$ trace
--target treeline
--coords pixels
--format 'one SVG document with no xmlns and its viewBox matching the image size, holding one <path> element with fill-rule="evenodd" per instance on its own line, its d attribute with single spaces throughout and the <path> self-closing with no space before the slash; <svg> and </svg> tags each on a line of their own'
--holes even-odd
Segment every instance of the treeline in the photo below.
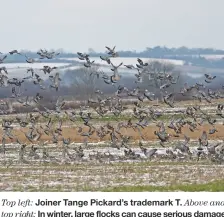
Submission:
<svg viewBox="0 0 224 217">
<path fill-rule="evenodd" d="M 140 51 L 138 52 L 134 50 L 125 50 L 127 51 L 117 49 L 118 52 L 120 57 L 147 57 L 158 58 L 169 57 L 182 56 L 189 55 L 187 56 L 194 55 L 224 55 L 224 50 L 219 49 L 207 48 L 189 48 L 184 46 L 177 48 L 170 48 L 163 46 L 156 46 L 151 48 L 147 47 L 144 51 Z M 76 53 L 77 52 L 71 53 L 72 52 L 68 53 L 62 49 L 58 51 L 60 51 L 60 57 L 63 58 L 67 58 L 78 57 Z M 33 58 L 38 58 L 38 56 L 35 52 L 22 50 L 21 53 Z M 92 56 L 94 57 L 98 57 L 101 55 L 105 55 L 105 53 L 103 52 L 96 52 L 92 49 L 90 48 L 88 53 Z M 10 60 L 23 60 L 24 58 L 18 55 L 14 55 L 9 57 Z M 78 52 L 82 52 L 84 51 L 80 51 Z"/>
<path fill-rule="evenodd" d="M 170 48 L 157 46 L 152 48 L 148 47 L 143 51 L 138 52 L 133 50 L 125 51 L 118 51 L 120 57 L 126 57 L 153 58 L 166 59 L 183 60 L 185 63 L 185 65 L 189 65 L 205 67 L 210 68 L 224 68 L 224 59 L 222 58 L 213 60 L 204 58 L 203 55 L 224 55 L 224 50 L 208 48 L 186 48 L 188 47 Z M 78 64 L 78 62 L 74 60 L 70 59 L 71 60 L 65 58 L 77 58 L 78 57 L 76 53 L 70 53 L 66 52 L 61 49 L 56 51 L 60 51 L 60 55 L 56 58 L 47 60 L 48 59 L 41 60 L 41 62 L 46 62 L 63 63 L 67 63 Z M 23 54 L 22 56 L 18 55 L 8 55 L 7 59 L 3 62 L 8 63 L 13 63 L 17 62 L 20 63 L 25 62 L 25 58 L 23 55 L 27 54 L 26 55 L 32 58 L 40 58 L 36 53 L 37 52 L 27 51 L 20 51 L 20 53 Z M 86 52 L 92 57 L 97 57 L 105 55 L 105 53 L 95 52 L 93 49 L 89 49 L 89 52 Z M 66 59 L 60 59 L 64 58 Z"/>
</svg>

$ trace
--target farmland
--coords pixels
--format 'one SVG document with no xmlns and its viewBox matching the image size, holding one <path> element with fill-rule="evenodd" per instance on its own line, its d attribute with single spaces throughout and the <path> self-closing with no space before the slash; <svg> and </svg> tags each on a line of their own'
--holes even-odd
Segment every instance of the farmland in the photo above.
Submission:
<svg viewBox="0 0 224 217">
<path fill-rule="evenodd" d="M 212 162 L 208 157 L 204 157 L 199 161 L 193 156 L 191 160 L 188 156 L 180 156 L 173 159 L 165 154 L 167 149 L 171 149 L 177 143 L 183 140 L 183 135 L 186 134 L 191 138 L 190 146 L 193 152 L 198 145 L 198 140 L 203 130 L 208 131 L 210 127 L 207 123 L 199 127 L 193 133 L 185 126 L 182 133 L 179 137 L 172 136 L 170 141 L 166 143 L 165 148 L 161 147 L 154 132 L 158 127 L 153 122 L 142 130 L 144 147 L 149 148 L 158 148 L 158 154 L 149 160 L 144 155 L 139 147 L 138 143 L 141 139 L 138 132 L 133 129 L 121 129 L 122 135 L 131 135 L 129 147 L 141 156 L 136 158 L 130 158 L 124 155 L 123 147 L 119 150 L 110 146 L 110 139 L 108 135 L 101 139 L 95 134 L 88 138 L 88 144 L 83 144 L 83 138 L 78 132 L 78 127 L 82 125 L 81 121 L 77 120 L 74 125 L 65 119 L 62 130 L 63 137 L 70 138 L 72 142 L 69 146 L 69 152 L 71 156 L 76 156 L 76 149 L 81 145 L 84 149 L 84 158 L 75 158 L 63 157 L 63 143 L 61 138 L 58 144 L 42 144 L 51 140 L 50 136 L 42 135 L 38 143 L 33 145 L 38 148 L 34 156 L 32 153 L 32 143 L 25 137 L 24 132 L 28 132 L 28 128 L 21 129 L 18 125 L 14 125 L 14 133 L 21 143 L 27 144 L 26 151 L 24 155 L 24 161 L 19 161 L 19 151 L 20 147 L 16 140 L 10 139 L 6 140 L 6 154 L 1 154 L 1 160 L 2 166 L 0 170 L 1 178 L 1 182 L 0 189 L 7 191 L 143 191 L 147 190 L 152 191 L 185 190 L 196 191 L 201 189 L 203 190 L 222 191 L 217 183 L 224 178 L 224 166 L 216 162 Z M 120 121 L 126 121 L 134 118 L 131 112 L 115 119 L 112 115 L 92 121 L 95 127 L 102 126 L 109 122 L 113 125 Z M 218 132 L 209 136 L 209 144 L 215 144 L 224 140 L 224 125 L 220 122 L 216 126 Z M 164 107 L 166 114 L 161 119 L 167 125 L 170 120 L 170 116 L 179 117 L 170 108 Z M 191 103 L 190 101 L 182 104 L 180 108 L 173 109 L 174 111 L 183 109 Z M 43 150 L 47 150 L 49 157 L 43 157 Z M 214 108 L 204 105 L 208 107 L 210 113 L 214 113 Z M 43 120 L 38 124 L 43 125 L 47 122 Z M 173 134 L 172 130 L 169 128 L 168 133 Z"/>
<path fill-rule="evenodd" d="M 85 61 L 82 67 L 61 74 L 61 68 L 43 64 L 37 69 L 25 67 L 20 71 L 24 73 L 24 78 L 11 78 L 1 73 L 1 81 L 2 89 L 7 96 L 1 102 L 0 107 L 1 113 L 0 122 L 2 126 L 0 133 L 1 144 L 0 149 L 0 190 L 5 191 L 148 191 L 185 191 L 194 190 L 221 191 L 224 174 L 223 164 L 224 160 L 223 89 L 217 77 L 209 74 L 201 75 L 206 77 L 206 85 L 203 77 L 198 81 L 192 80 L 191 84 L 187 84 L 182 76 L 171 63 L 150 61 L 145 64 L 142 59 L 137 59 L 136 69 L 134 65 L 123 65 L 119 58 L 113 64 L 107 57 L 103 58 L 110 72 L 106 71 L 87 56 L 81 53 L 80 60 Z M 123 77 L 118 74 L 118 67 L 125 67 L 136 74 L 125 83 L 128 77 Z M 38 53 L 43 57 L 53 58 L 56 53 L 42 50 Z M 31 58 L 25 57 L 28 65 L 36 61 Z M 210 83 L 216 81 L 220 84 L 212 89 Z M 65 87 L 63 81 L 66 77 L 71 83 Z"/>
</svg>

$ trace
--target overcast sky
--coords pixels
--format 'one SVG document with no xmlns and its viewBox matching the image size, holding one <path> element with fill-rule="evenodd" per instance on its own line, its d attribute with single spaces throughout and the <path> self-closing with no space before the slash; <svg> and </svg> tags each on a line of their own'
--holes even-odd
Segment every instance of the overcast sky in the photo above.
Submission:
<svg viewBox="0 0 224 217">
<path fill-rule="evenodd" d="M 0 52 L 6 52 L 12 49 L 21 49 L 38 50 L 39 48 L 54 49 L 62 48 L 67 51 L 71 51 L 75 52 L 80 51 L 86 52 L 88 48 L 92 48 L 96 51 L 105 51 L 105 45 L 111 46 L 116 45 L 118 50 L 143 50 L 147 47 L 158 46 L 156 45 L 172 47 L 184 46 L 193 47 L 211 47 L 224 49 L 224 0 L 83 0 L 0 0 L 0 16 L 1 20 L 0 29 L 0 37 L 1 39 Z"/>
</svg>

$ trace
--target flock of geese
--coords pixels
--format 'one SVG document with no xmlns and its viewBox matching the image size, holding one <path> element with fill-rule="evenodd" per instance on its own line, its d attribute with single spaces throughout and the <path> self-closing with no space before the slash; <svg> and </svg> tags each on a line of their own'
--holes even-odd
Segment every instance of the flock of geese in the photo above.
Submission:
<svg viewBox="0 0 224 217">
<path fill-rule="evenodd" d="M 104 56 L 100 56 L 100 59 L 110 66 L 112 71 L 111 75 L 99 70 L 94 70 L 94 62 L 88 54 L 78 52 L 78 58 L 83 62 L 83 66 L 90 70 L 89 76 L 96 76 L 106 84 L 114 87 L 114 94 L 109 96 L 104 94 L 99 88 L 95 90 L 94 98 L 90 98 L 85 105 L 81 105 L 79 110 L 65 110 L 66 101 L 59 97 L 55 103 L 53 111 L 43 105 L 44 91 L 50 88 L 60 92 L 60 85 L 61 79 L 56 67 L 44 66 L 41 70 L 45 75 L 49 73 L 49 79 L 51 83 L 48 87 L 46 82 L 41 78 L 41 74 L 32 67 L 32 63 L 39 62 L 44 59 L 53 59 L 60 54 L 55 52 L 50 52 L 44 49 L 37 52 L 39 59 L 33 59 L 15 50 L 11 51 L 7 54 L 0 53 L 0 88 L 11 88 L 12 96 L 3 103 L 2 102 L 0 113 L 2 116 L 2 144 L 0 148 L 0 153 L 5 156 L 9 153 L 6 144 L 6 140 L 9 139 L 17 143 L 20 147 L 18 152 L 19 160 L 24 163 L 28 161 L 24 157 L 28 149 L 30 150 L 29 156 L 35 159 L 55 159 L 48 151 L 49 144 L 62 144 L 62 157 L 67 160 L 72 161 L 85 159 L 88 148 L 88 140 L 93 134 L 98 136 L 102 140 L 109 135 L 110 139 L 109 146 L 123 153 L 120 157 L 114 155 L 109 151 L 102 153 L 98 151 L 88 152 L 88 159 L 96 159 L 101 160 L 107 158 L 111 160 L 119 158 L 126 159 L 151 159 L 155 158 L 184 159 L 190 159 L 194 158 L 198 160 L 204 157 L 217 162 L 223 162 L 224 158 L 224 142 L 209 142 L 209 135 L 217 133 L 215 125 L 219 119 L 224 119 L 223 104 L 220 103 L 216 104 L 216 114 L 210 114 L 198 105 L 189 106 L 183 111 L 181 111 L 181 117 L 175 118 L 175 114 L 168 123 L 161 122 L 160 117 L 165 114 L 158 110 L 156 106 L 151 106 L 145 102 L 155 100 L 155 93 L 139 88 L 138 84 L 143 82 L 143 76 L 149 76 L 149 81 L 156 81 L 160 84 L 159 89 L 165 107 L 175 108 L 175 98 L 179 93 L 183 96 L 191 96 L 200 103 L 204 101 L 212 104 L 212 100 L 223 99 L 224 95 L 222 93 L 223 85 L 216 91 L 205 87 L 205 83 L 211 83 L 217 76 L 205 74 L 204 82 L 198 82 L 189 87 L 186 82 L 184 86 L 178 93 L 170 91 L 172 86 L 178 82 L 178 76 L 164 70 L 156 72 L 151 70 L 149 64 L 138 58 L 135 66 L 133 65 L 113 64 L 112 59 L 119 56 L 115 46 L 112 48 L 106 46 L 107 52 Z M 29 63 L 31 67 L 27 69 L 27 77 L 22 78 L 9 78 L 7 68 L 1 65 L 6 59 L 8 55 L 19 55 L 24 56 L 24 60 Z M 148 148 L 143 144 L 145 139 L 141 131 L 151 123 L 155 123 L 158 129 L 154 133 L 160 142 L 161 148 Z M 69 138 L 63 137 L 63 126 L 64 122 L 69 120 L 74 126 L 77 126 L 77 133 L 83 137 L 84 145 L 77 145 Z M 120 83 L 121 77 L 119 73 L 119 69 L 122 65 L 135 73 L 137 87 L 133 89 L 129 89 Z M 197 146 L 194 150 L 189 146 L 190 137 L 183 133 L 183 127 L 188 126 L 189 130 L 193 132 L 204 123 L 208 123 L 211 126 L 208 132 L 204 131 L 201 132 L 197 142 Z M 128 107 L 124 105 L 123 100 L 130 97 L 135 99 L 131 108 L 133 111 L 133 118 L 127 121 L 119 121 L 119 117 Z M 138 151 L 130 147 L 132 137 L 121 132 L 121 129 L 132 129 L 139 133 L 140 138 Z M 40 90 L 36 95 L 30 98 L 20 91 L 22 86 L 27 82 L 32 82 L 34 85 L 39 86 Z M 95 124 L 96 115 L 102 117 L 109 114 L 118 118 L 116 123 L 108 123 L 97 126 Z M 13 131 L 16 123 L 22 131 L 30 144 L 26 144 L 19 140 Z M 14 106 L 15 102 L 25 107 L 31 107 L 33 112 L 29 112 L 25 116 L 22 114 L 18 114 Z M 184 136 L 184 141 L 180 140 L 172 147 L 169 146 L 171 136 L 176 138 Z M 51 137 L 51 141 L 42 141 L 41 137 L 45 134 Z M 167 132 L 168 128 L 173 130 L 172 135 Z M 75 125 L 81 120 L 83 125 L 81 126 Z M 39 120 L 44 117 L 45 123 Z M 15 112 L 16 116 L 9 116 Z"/>
</svg>

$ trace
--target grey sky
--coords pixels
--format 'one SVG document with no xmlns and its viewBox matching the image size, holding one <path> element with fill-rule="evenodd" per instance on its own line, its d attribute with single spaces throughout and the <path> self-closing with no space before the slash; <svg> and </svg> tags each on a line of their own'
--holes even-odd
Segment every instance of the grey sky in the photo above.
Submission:
<svg viewBox="0 0 224 217">
<path fill-rule="evenodd" d="M 97 51 L 105 51 L 105 45 L 111 46 L 116 45 L 119 50 L 143 50 L 144 48 L 158 45 L 172 47 L 182 46 L 183 45 L 191 47 L 211 47 L 224 49 L 224 15 L 223 11 L 224 5 L 224 0 L 109 0 L 14 0 L 0 0 L 1 14 L 0 12 L 1 23 L 0 27 L 1 41 L 0 51 L 4 52 L 13 49 L 22 49 L 37 50 L 40 48 L 52 49 L 62 48 L 68 51 L 87 51 L 90 47 Z"/>
</svg>

